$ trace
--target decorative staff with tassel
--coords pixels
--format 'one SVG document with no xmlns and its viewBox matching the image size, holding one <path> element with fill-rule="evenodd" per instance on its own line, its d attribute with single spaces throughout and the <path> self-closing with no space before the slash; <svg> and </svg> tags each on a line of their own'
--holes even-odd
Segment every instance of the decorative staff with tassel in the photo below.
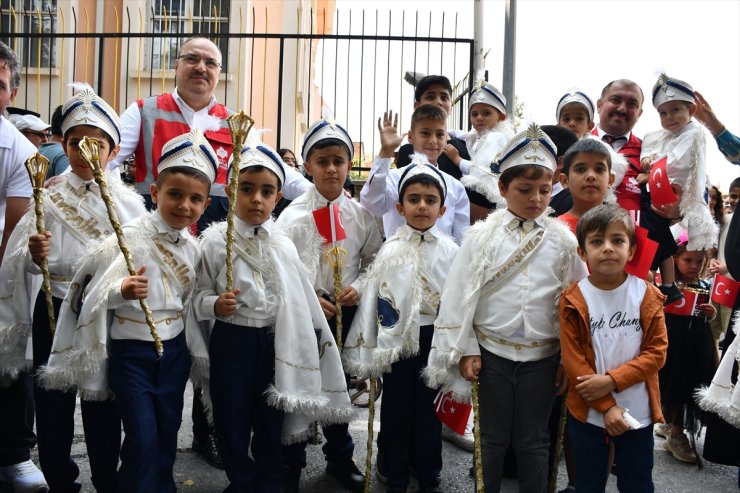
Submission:
<svg viewBox="0 0 740 493">
<path fill-rule="evenodd" d="M 231 291 L 234 289 L 233 268 L 233 246 L 235 239 L 234 232 L 235 228 L 234 223 L 234 219 L 238 186 L 238 180 L 241 158 L 241 154 L 247 137 L 255 122 L 251 117 L 242 111 L 227 118 L 227 122 L 230 130 L 233 147 L 232 157 L 233 161 L 230 167 L 229 184 L 229 205 L 227 215 L 226 248 L 226 291 Z"/>
<path fill-rule="evenodd" d="M 374 436 L 374 431 L 373 429 L 374 423 L 376 392 L 376 379 L 370 375 L 369 382 L 368 432 L 367 447 L 366 463 L 364 489 L 364 493 L 369 493 L 372 474 L 372 455 Z"/>
<path fill-rule="evenodd" d="M 133 276 L 137 275 L 132 256 L 126 242 L 113 200 L 112 200 L 104 174 L 104 170 L 100 162 L 99 141 L 93 138 L 83 137 L 79 144 L 80 155 L 92 170 L 94 179 L 99 186 L 102 200 L 105 204 L 110 222 L 115 232 L 120 250 L 124 258 L 129 275 Z M 156 329 L 152 314 L 145 299 L 140 299 L 139 302 L 154 341 L 154 346 L 160 359 L 163 354 L 163 346 L 161 338 Z"/>
<path fill-rule="evenodd" d="M 37 234 L 44 235 L 46 231 L 44 218 L 43 197 L 44 184 L 50 160 L 38 153 L 30 157 L 24 162 L 31 181 L 33 189 L 34 208 L 36 221 Z M 47 258 L 44 258 L 40 267 L 43 275 L 43 289 L 45 296 L 51 334 L 55 333 L 56 322 L 53 305 L 49 271 Z"/>
<path fill-rule="evenodd" d="M 336 238 L 335 229 L 334 214 L 331 212 L 332 248 L 326 252 L 326 257 L 333 270 L 334 288 L 334 300 L 337 311 L 335 318 L 335 338 L 340 355 L 343 348 L 343 342 L 342 338 L 343 330 L 341 305 L 338 300 L 342 292 L 342 273 L 347 253 L 345 249 L 337 245 L 335 239 Z"/>
<path fill-rule="evenodd" d="M 555 451 L 549 487 L 549 493 L 555 493 L 557 490 L 557 483 L 559 471 L 559 465 L 561 458 L 563 448 L 564 434 L 567 418 L 567 404 L 565 398 L 563 398 L 563 402 L 561 406 L 557 432 L 557 435 Z"/>
<path fill-rule="evenodd" d="M 474 439 L 474 459 L 475 477 L 476 493 L 485 493 L 483 478 L 482 454 L 481 447 L 480 430 L 479 415 L 479 384 L 477 380 L 473 380 L 471 383 L 472 387 L 472 401 L 474 421 L 474 427 L 473 431 Z"/>
</svg>

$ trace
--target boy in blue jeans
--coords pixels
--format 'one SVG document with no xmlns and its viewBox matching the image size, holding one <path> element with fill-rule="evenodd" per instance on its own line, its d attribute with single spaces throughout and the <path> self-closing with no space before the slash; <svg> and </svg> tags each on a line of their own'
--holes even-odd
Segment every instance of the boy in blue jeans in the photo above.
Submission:
<svg viewBox="0 0 740 493">
<path fill-rule="evenodd" d="M 600 205 L 586 212 L 577 224 L 578 253 L 590 268 L 590 275 L 570 287 L 562 296 L 560 316 L 562 362 L 571 385 L 566 401 L 570 414 L 568 426 L 575 462 L 575 491 L 591 492 L 603 491 L 607 480 L 610 442 L 615 445 L 615 463 L 619 464 L 617 483 L 619 491 L 653 492 L 653 423 L 663 422 L 658 379 L 658 371 L 665 362 L 668 342 L 663 309 L 663 297 L 657 288 L 643 280 L 624 272 L 625 265 L 633 256 L 636 248 L 634 223 L 626 211 L 616 206 Z"/>
</svg>

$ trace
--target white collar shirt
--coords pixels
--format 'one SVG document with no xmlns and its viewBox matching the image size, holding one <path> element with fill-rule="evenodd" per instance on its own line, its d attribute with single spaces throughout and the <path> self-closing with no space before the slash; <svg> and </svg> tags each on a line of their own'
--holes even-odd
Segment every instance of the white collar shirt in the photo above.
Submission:
<svg viewBox="0 0 740 493">
<path fill-rule="evenodd" d="M 575 248 L 575 238 L 572 244 L 565 244 L 556 233 L 548 232 L 543 238 L 539 249 L 530 259 L 527 266 L 492 294 L 482 294 L 478 301 L 473 321 L 479 344 L 487 350 L 499 356 L 514 361 L 529 361 L 538 360 L 555 354 L 559 349 L 556 300 L 563 286 L 586 275 L 584 264 L 574 252 L 569 267 L 570 279 L 561 280 L 560 261 L 562 251 L 567 248 Z M 524 222 L 524 228 L 546 228 L 545 219 L 541 216 L 534 220 L 524 221 L 507 210 L 498 231 L 493 235 L 500 242 L 491 265 L 498 266 L 517 250 L 523 237 L 523 230 L 517 226 L 516 221 Z M 476 256 L 485 253 L 486 245 L 477 245 L 470 249 L 462 248 L 458 255 L 458 265 L 465 265 L 473 262 Z M 452 271 L 450 276 L 465 275 L 465 273 Z M 472 251 L 477 248 L 481 251 Z"/>
<path fill-rule="evenodd" d="M 26 170 L 24 166 L 25 160 L 37 152 L 36 147 L 11 124 L 4 116 L 0 113 L 0 237 L 2 237 L 5 223 L 5 217 L 7 198 L 12 197 L 29 198 L 32 194 L 32 187 Z"/>
<path fill-rule="evenodd" d="M 317 235 L 313 215 L 313 211 L 329 204 L 338 204 L 342 223 L 347 237 L 336 244 L 347 251 L 342 272 L 342 287 L 353 286 L 361 295 L 362 283 L 358 278 L 371 262 L 382 244 L 382 240 L 374 216 L 359 203 L 342 194 L 337 198 L 330 201 L 319 194 L 314 185 L 310 185 L 306 192 L 295 200 L 285 209 L 276 222 L 276 229 L 285 233 L 295 243 L 300 259 L 311 269 L 311 265 L 318 263 L 318 270 L 313 273 L 314 289 L 320 294 L 334 295 L 334 281 L 333 270 L 324 253 L 328 247 L 324 247 L 319 259 L 306 257 L 316 255 L 312 243 Z M 315 233 L 310 236 L 301 233 L 308 231 Z"/>
<path fill-rule="evenodd" d="M 375 216 L 383 218 L 384 233 L 387 238 L 394 234 L 399 227 L 405 224 L 405 220 L 395 208 L 399 200 L 398 186 L 404 169 L 390 169 L 391 159 L 376 156 L 368 179 L 362 188 L 360 202 Z M 438 219 L 437 225 L 441 231 L 454 237 L 458 245 L 462 240 L 463 232 L 470 224 L 470 203 L 464 187 L 458 180 L 440 170 L 447 187 L 447 195 L 444 203 L 446 210 L 442 217 Z"/>
<path fill-rule="evenodd" d="M 229 317 L 217 317 L 214 310 L 216 301 L 220 295 L 226 292 L 226 241 L 225 234 L 206 234 L 201 241 L 201 265 L 197 291 L 194 297 L 194 307 L 196 318 L 201 321 L 218 319 L 231 324 L 250 327 L 263 327 L 273 325 L 277 311 L 277 293 L 272 292 L 270 287 L 275 275 L 271 264 L 275 261 L 270 252 L 271 232 L 274 224 L 272 218 L 257 226 L 246 223 L 235 215 L 234 220 L 236 238 L 233 259 L 233 267 L 234 289 L 238 289 L 236 314 Z M 257 260 L 251 265 L 247 258 Z"/>
<path fill-rule="evenodd" d="M 629 140 L 631 136 L 631 131 L 630 131 L 622 135 L 612 135 L 617 138 L 611 145 L 612 149 L 617 152 L 625 145 L 626 145 Z M 597 133 L 600 140 L 603 140 L 603 136 L 608 134 L 599 126 L 597 126 Z"/>
<path fill-rule="evenodd" d="M 162 340 L 169 340 L 177 336 L 185 328 L 183 319 L 196 278 L 196 268 L 200 259 L 200 253 L 197 243 L 185 230 L 178 230 L 168 226 L 157 210 L 134 220 L 124 227 L 124 235 L 128 231 L 144 231 L 145 241 L 152 244 L 143 249 L 141 245 L 129 245 L 133 252 L 150 252 L 134 259 L 135 267 L 147 266 L 145 274 L 148 279 L 148 294 L 146 299 L 156 325 L 157 330 Z M 128 339 L 153 341 L 138 300 L 124 300 L 119 287 L 109 295 L 109 308 L 114 309 L 114 320 L 110 332 L 112 339 Z M 186 277 L 188 282 L 183 291 L 178 290 L 177 286 L 183 284 L 169 278 L 168 272 L 174 271 Z M 171 268 L 167 268 L 162 265 L 162 257 L 167 257 Z M 156 255 L 153 250 L 162 248 L 162 256 Z"/>
</svg>

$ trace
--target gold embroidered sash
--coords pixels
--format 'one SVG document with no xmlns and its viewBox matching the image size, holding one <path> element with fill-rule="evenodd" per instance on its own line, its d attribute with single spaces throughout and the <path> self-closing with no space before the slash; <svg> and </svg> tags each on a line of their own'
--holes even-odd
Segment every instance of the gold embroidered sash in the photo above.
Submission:
<svg viewBox="0 0 740 493">
<path fill-rule="evenodd" d="M 112 230 L 108 217 L 98 213 L 73 192 L 70 186 L 66 184 L 53 188 L 48 194 L 47 208 L 50 214 L 63 225 L 65 229 L 81 243 L 86 244 L 92 241 L 99 241 L 111 234 Z M 80 209 L 88 214 L 90 218 L 84 218 L 80 213 Z"/>
<path fill-rule="evenodd" d="M 545 228 L 533 228 L 521 241 L 515 250 L 500 264 L 491 270 L 491 274 L 484 281 L 480 296 L 489 295 L 497 291 L 505 284 L 522 271 L 527 266 L 533 255 L 539 248 L 546 233 Z"/>
</svg>

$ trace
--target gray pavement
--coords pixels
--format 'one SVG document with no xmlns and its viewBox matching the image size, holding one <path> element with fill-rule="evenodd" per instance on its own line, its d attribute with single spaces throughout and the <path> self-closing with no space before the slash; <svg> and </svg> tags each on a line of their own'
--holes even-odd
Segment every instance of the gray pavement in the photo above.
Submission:
<svg viewBox="0 0 740 493">
<path fill-rule="evenodd" d="M 712 493 L 737 492 L 737 468 L 724 466 L 705 462 L 705 468 L 699 471 L 695 466 L 678 463 L 662 448 L 663 440 L 656 437 L 654 477 L 656 492 L 675 493 Z M 178 444 L 178 454 L 174 472 L 179 491 L 185 493 L 219 493 L 228 485 L 225 473 L 210 466 L 191 450 L 192 434 L 192 422 L 190 416 L 192 400 L 192 390 L 189 385 L 186 392 L 185 406 Z M 473 482 L 468 473 L 472 455 L 446 442 L 443 446 L 443 458 L 442 487 L 444 492 L 473 492 Z M 308 466 L 304 471 L 301 481 L 301 491 L 305 493 L 330 493 L 346 491 L 333 479 L 324 474 L 324 461 L 320 446 L 310 444 L 307 449 Z M 78 405 L 76 434 L 73 449 L 73 457 L 80 467 L 80 480 L 83 484 L 82 493 L 95 493 L 90 481 L 90 474 L 82 432 L 81 418 Z M 365 466 L 368 410 L 358 409 L 357 416 L 349 427 L 355 442 L 355 460 L 362 471 Z M 560 467 L 558 490 L 564 488 L 567 483 L 564 462 Z M 502 491 L 506 493 L 519 491 L 515 481 L 506 480 Z M 612 475 L 607 486 L 607 492 L 617 492 L 616 481 Z M 384 492 L 384 488 L 374 480 L 371 491 Z M 376 412 L 374 427 L 376 435 L 379 428 L 379 417 Z M 0 493 L 10 493 L 9 489 L 0 487 Z M 415 491 L 413 483 L 409 492 Z"/>
</svg>

